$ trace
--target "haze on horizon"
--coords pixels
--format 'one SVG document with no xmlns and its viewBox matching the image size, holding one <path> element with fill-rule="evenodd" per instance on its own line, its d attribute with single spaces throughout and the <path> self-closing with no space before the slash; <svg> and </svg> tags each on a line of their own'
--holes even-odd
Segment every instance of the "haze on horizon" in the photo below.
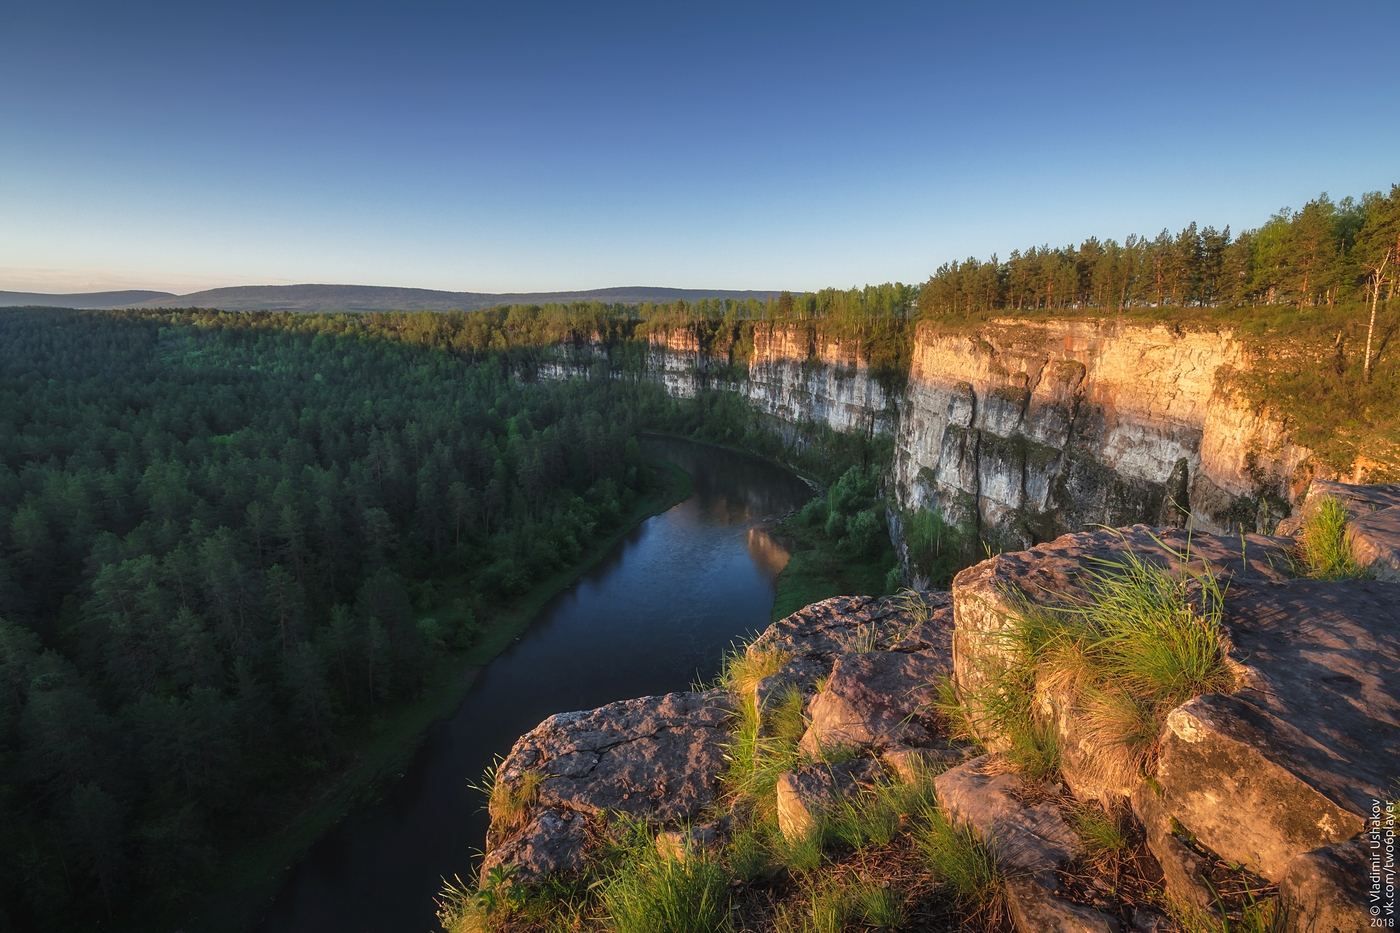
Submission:
<svg viewBox="0 0 1400 933">
<path fill-rule="evenodd" d="M 227 285 L 327 282 L 486 292 L 529 292 L 634 285 L 805 290 L 891 280 L 922 281 L 940 262 L 1027 246 L 1177 228 L 1193 220 L 1241 230 L 1327 190 L 1336 198 L 1388 187 L 1397 177 L 1400 128 L 1394 118 L 1400 79 L 1384 43 L 1400 24 L 1400 5 L 1364 2 L 1176 5 L 1170 11 L 1127 4 L 766 4 L 448 5 L 11 3 L 0 27 L 0 290 L 67 292 L 144 288 L 183 293 Z"/>
</svg>

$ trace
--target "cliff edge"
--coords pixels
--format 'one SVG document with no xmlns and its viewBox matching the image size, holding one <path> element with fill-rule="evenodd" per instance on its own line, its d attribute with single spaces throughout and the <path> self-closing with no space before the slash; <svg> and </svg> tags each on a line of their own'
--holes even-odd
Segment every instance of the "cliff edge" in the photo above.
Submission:
<svg viewBox="0 0 1400 933">
<path fill-rule="evenodd" d="M 1140 930 L 1270 928 L 1291 931 L 1359 930 L 1370 926 L 1372 858 L 1392 846 L 1400 771 L 1400 588 L 1391 563 L 1400 541 L 1388 511 L 1400 508 L 1400 488 L 1317 483 L 1305 494 L 1303 516 L 1274 535 L 1215 535 L 1149 525 L 1067 534 L 1045 544 L 991 558 L 958 574 L 951 591 L 825 600 L 775 623 L 732 659 L 715 689 L 634 700 L 552 717 L 518 741 L 497 772 L 480 890 L 444 912 L 445 921 L 470 916 L 492 929 L 531 929 L 543 910 L 570 910 L 580 926 L 637 906 L 621 894 L 684 880 L 716 905 L 714 929 L 800 929 L 828 915 L 893 929 Z M 1354 562 L 1343 578 L 1327 579 L 1302 556 L 1323 526 L 1309 520 L 1330 507 L 1346 516 L 1335 530 Z"/>
</svg>

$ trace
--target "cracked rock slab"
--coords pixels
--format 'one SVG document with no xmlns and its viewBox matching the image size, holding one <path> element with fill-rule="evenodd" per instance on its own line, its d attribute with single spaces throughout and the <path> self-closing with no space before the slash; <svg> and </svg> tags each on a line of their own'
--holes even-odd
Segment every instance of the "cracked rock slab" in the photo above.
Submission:
<svg viewBox="0 0 1400 933">
<path fill-rule="evenodd" d="M 520 831 L 494 824 L 488 834 L 487 864 L 519 864 L 522 877 L 537 880 L 554 873 L 578 870 L 583 816 L 603 819 L 619 814 L 672 826 L 695 818 L 716 800 L 724 764 L 723 751 L 731 697 L 720 690 L 703 693 L 687 692 L 622 701 L 592 710 L 554 715 L 519 739 L 497 773 L 497 781 L 509 791 L 524 794 L 528 774 L 537 775 L 538 787 Z"/>
</svg>

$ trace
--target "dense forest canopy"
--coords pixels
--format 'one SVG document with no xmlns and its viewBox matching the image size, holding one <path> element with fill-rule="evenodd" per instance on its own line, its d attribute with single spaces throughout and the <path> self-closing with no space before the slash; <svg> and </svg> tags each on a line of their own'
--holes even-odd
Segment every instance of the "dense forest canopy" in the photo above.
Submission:
<svg viewBox="0 0 1400 933">
<path fill-rule="evenodd" d="M 1391 254 L 1389 268 L 1383 271 L 1382 297 L 1394 297 L 1397 285 L 1393 256 L 1400 247 L 1400 185 L 1396 185 L 1387 196 L 1377 192 L 1335 203 L 1324 194 L 1297 211 L 1282 209 L 1261 228 L 1232 237 L 1229 227 L 1219 230 L 1193 223 L 1174 235 L 1165 229 L 1154 238 L 1130 235 L 1121 243 L 1091 237 L 1078 246 L 1015 249 L 1006 260 L 950 262 L 940 266 L 919 293 L 919 308 L 929 314 L 954 311 L 1099 309 L 1114 311 L 1129 307 L 1245 304 L 1312 306 L 1370 297 L 1375 272 Z"/>
<path fill-rule="evenodd" d="M 493 605 L 576 560 L 583 549 L 616 525 L 653 480 L 635 439 L 650 406 L 666 404 L 658 389 L 624 381 L 524 382 L 500 355 L 470 360 L 429 347 L 385 318 L 47 311 L 0 314 L 0 870 L 9 920 L 54 927 L 155 890 L 172 897 L 212 867 L 224 836 L 262 825 L 280 790 L 343 762 L 358 725 L 421 690 L 442 653 L 471 644 Z M 467 596 L 429 619 L 416 610 L 436 604 L 433 581 L 465 578 Z"/>
</svg>

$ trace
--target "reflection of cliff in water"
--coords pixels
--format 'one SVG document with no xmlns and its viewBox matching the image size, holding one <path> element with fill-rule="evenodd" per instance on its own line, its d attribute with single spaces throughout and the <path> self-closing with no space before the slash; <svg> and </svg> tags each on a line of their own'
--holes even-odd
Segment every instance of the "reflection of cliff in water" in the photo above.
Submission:
<svg viewBox="0 0 1400 933">
<path fill-rule="evenodd" d="M 790 558 L 791 553 L 761 527 L 750 527 L 747 536 L 747 550 L 754 562 L 775 576 L 783 570 Z"/>
</svg>

